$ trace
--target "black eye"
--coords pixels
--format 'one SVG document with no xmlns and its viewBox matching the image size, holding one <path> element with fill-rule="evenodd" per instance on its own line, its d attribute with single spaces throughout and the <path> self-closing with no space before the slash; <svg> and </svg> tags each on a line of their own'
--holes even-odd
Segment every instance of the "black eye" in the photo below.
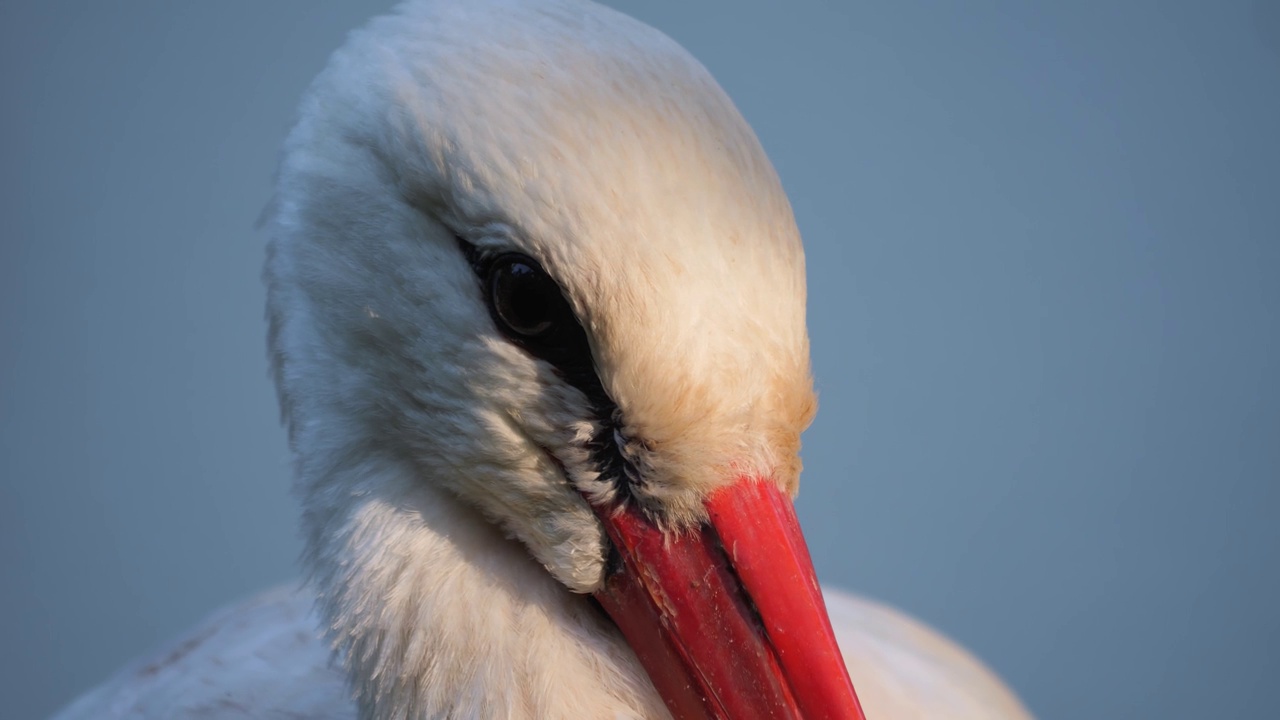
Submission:
<svg viewBox="0 0 1280 720">
<path fill-rule="evenodd" d="M 508 253 L 493 259 L 488 268 L 487 283 L 488 298 L 493 314 L 504 331 L 516 338 L 528 342 L 537 342 L 550 339 L 560 334 L 570 325 L 576 325 L 575 317 L 555 281 L 531 258 L 517 253 Z"/>
<path fill-rule="evenodd" d="M 601 410 L 600 417 L 612 417 L 613 406 L 600 385 L 587 335 L 556 281 L 533 259 L 521 253 L 509 252 L 487 257 L 463 238 L 456 237 L 458 246 L 477 275 L 485 301 L 495 324 L 511 341 L 532 355 L 552 365 L 558 374 L 585 394 Z"/>
</svg>

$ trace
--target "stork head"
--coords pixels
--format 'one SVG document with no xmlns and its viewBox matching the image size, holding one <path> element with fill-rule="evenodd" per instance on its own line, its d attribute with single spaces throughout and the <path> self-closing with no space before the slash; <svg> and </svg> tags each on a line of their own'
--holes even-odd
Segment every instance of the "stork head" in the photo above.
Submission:
<svg viewBox="0 0 1280 720">
<path fill-rule="evenodd" d="M 625 16 L 585 2 L 545 2 L 411 2 L 353 35 L 311 87 L 285 148 L 269 219 L 272 236 L 268 265 L 270 344 L 275 379 L 295 454 L 309 556 L 324 591 L 338 593 L 355 547 L 397 541 L 412 556 L 412 530 L 384 538 L 358 519 L 372 508 L 408 503 L 421 488 L 443 489 L 515 539 L 569 592 L 594 594 L 620 627 L 674 713 L 732 714 L 735 702 L 840 715 L 855 706 L 790 504 L 798 483 L 800 435 L 815 413 L 805 323 L 805 280 L 801 241 L 779 180 L 750 128 L 705 69 L 669 38 Z M 408 469 L 393 479 L 360 469 L 377 462 Z"/>
</svg>

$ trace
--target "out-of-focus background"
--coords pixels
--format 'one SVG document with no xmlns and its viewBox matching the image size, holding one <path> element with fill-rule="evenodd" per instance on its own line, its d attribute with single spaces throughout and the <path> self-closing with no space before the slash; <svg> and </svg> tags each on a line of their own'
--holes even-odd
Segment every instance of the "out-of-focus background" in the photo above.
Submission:
<svg viewBox="0 0 1280 720">
<path fill-rule="evenodd" d="M 1043 718 L 1280 717 L 1280 661 L 1280 51 L 1280 3 L 1139 1 L 1065 3 L 901 1 L 764 3 L 627 1 L 613 4 L 672 35 L 709 66 L 756 129 L 788 188 L 808 247 L 814 364 L 823 407 L 805 442 L 806 471 L 799 506 L 823 580 L 892 602 L 951 634 L 994 666 Z M 0 708 L 3 718 L 42 718 L 131 658 L 228 602 L 293 576 L 298 546 L 286 448 L 265 370 L 257 215 L 267 199 L 277 151 L 301 92 L 348 30 L 391 4 L 382 0 L 185 3 L 8 0 L 0 6 Z"/>
</svg>

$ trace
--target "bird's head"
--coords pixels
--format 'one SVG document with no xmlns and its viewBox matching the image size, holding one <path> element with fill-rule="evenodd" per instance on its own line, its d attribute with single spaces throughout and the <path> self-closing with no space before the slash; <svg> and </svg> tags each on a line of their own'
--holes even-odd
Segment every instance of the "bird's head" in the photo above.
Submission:
<svg viewBox="0 0 1280 720">
<path fill-rule="evenodd" d="M 419 488 L 443 489 L 518 541 L 567 591 L 595 594 L 626 635 L 672 710 L 731 711 L 733 692 L 749 703 L 846 709 L 852 700 L 790 504 L 798 484 L 800 436 L 816 409 L 809 367 L 802 246 L 787 199 L 754 133 L 705 69 L 663 34 L 607 9 L 579 2 L 410 3 L 353 35 L 310 89 L 285 149 L 270 217 L 269 317 L 274 374 L 296 459 L 309 556 L 325 591 L 350 577 L 353 548 L 394 543 L 405 562 L 432 562 L 413 555 L 412 528 L 387 537 L 358 518 L 376 509 L 411 505 Z M 382 462 L 408 470 L 393 476 L 365 470 Z"/>
</svg>

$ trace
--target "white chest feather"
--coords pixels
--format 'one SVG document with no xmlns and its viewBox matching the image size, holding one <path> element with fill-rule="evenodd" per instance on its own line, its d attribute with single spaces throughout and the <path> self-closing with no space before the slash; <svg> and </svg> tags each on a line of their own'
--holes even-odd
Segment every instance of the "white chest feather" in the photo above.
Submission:
<svg viewBox="0 0 1280 720">
<path fill-rule="evenodd" d="M 293 718 L 313 720 L 355 720 L 360 717 L 342 672 L 334 667 L 310 609 L 314 599 L 309 592 L 292 585 L 279 587 L 217 613 L 185 635 L 131 665 L 57 715 L 54 720 L 151 720 Z M 941 720 L 1017 720 L 1030 717 L 1018 702 L 983 665 L 941 635 L 887 607 L 846 593 L 826 592 L 833 623 L 868 716 L 880 720 L 936 719 Z M 530 646 L 522 649 L 546 669 L 549 684 L 541 688 L 541 713 L 518 703 L 504 712 L 483 712 L 474 705 L 461 706 L 457 688 L 418 687 L 420 692 L 443 695 L 438 713 L 408 717 L 527 718 L 666 717 L 665 710 L 587 705 L 601 694 L 597 677 L 556 673 L 558 658 Z M 493 675 L 516 675 L 511 666 L 495 669 Z"/>
</svg>

